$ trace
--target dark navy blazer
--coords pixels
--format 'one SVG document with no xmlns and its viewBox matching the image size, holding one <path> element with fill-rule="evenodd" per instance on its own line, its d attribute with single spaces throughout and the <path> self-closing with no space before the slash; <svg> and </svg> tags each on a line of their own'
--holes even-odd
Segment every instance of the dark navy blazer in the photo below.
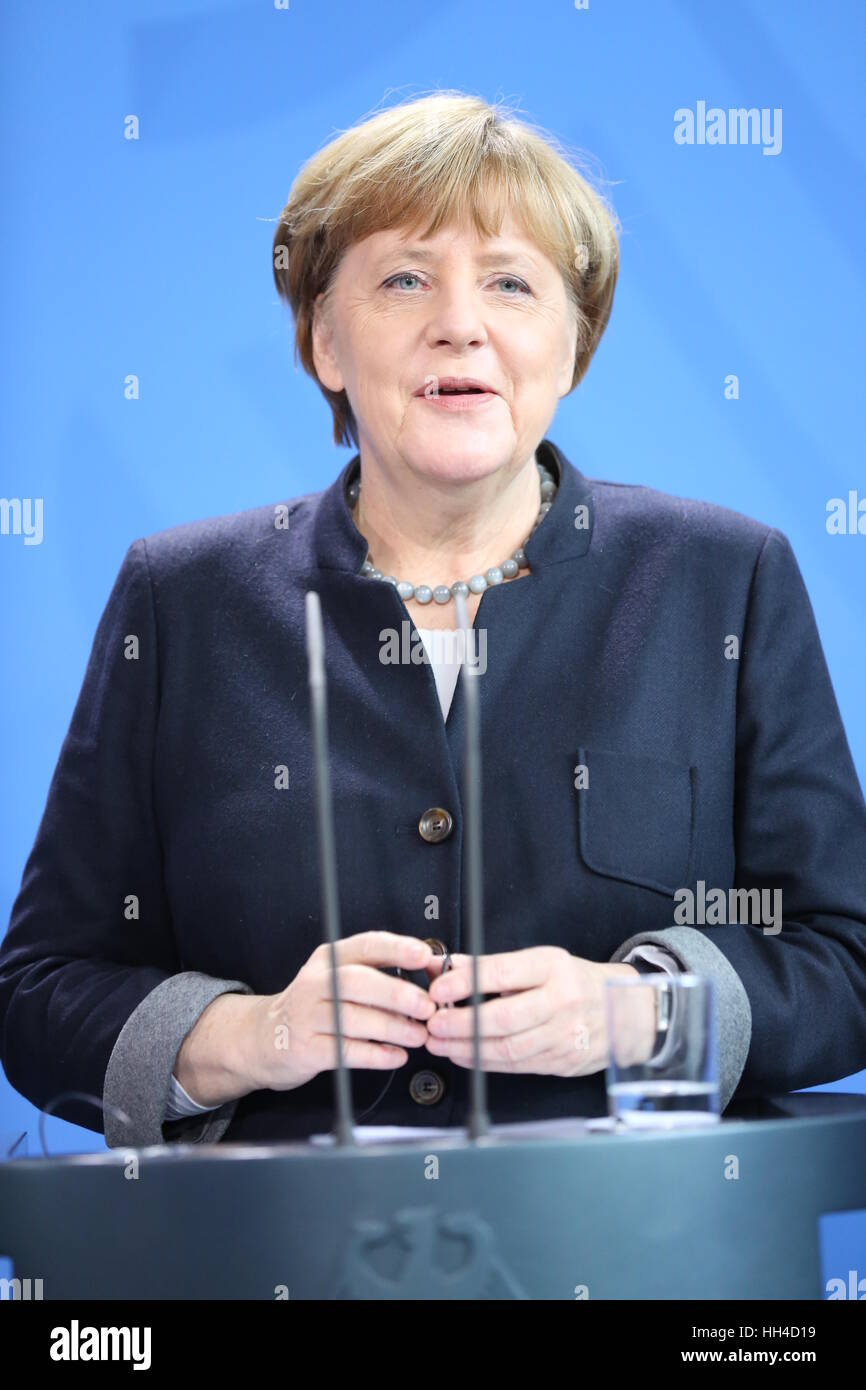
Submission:
<svg viewBox="0 0 866 1390">
<path fill-rule="evenodd" d="M 182 971 L 241 983 L 259 994 L 282 990 L 322 940 L 305 643 L 305 592 L 320 593 L 325 627 L 331 761 L 343 933 L 379 928 L 443 940 L 452 951 L 466 950 L 462 772 L 465 727 L 462 685 L 444 722 L 430 665 L 382 663 L 383 632 L 410 620 L 394 587 L 360 575 L 367 547 L 350 516 L 344 489 L 359 468 L 357 455 L 328 489 L 288 503 L 288 527 L 270 506 L 172 528 L 130 545 L 105 609 L 0 957 L 1 1060 L 12 1085 L 40 1107 L 69 1089 L 101 1095 L 109 1059 L 124 1023 L 155 988 Z M 546 439 L 537 453 L 562 479 L 552 509 L 526 545 L 530 576 L 485 591 L 474 626 L 487 632 L 486 673 L 479 682 L 483 740 L 485 946 L 492 953 L 548 943 L 601 963 L 634 938 L 665 942 L 678 887 L 782 889 L 784 926 L 777 936 L 743 923 L 685 929 L 723 955 L 744 985 L 751 1008 L 751 1034 L 737 1097 L 825 1083 L 866 1066 L 866 811 L 800 570 L 784 534 L 730 510 L 641 487 L 589 480 Z M 419 1048 L 394 1078 L 369 1122 L 456 1125 L 465 1122 L 469 1073 Z M 329 1128 L 333 1079 L 328 1072 L 293 1092 L 256 1091 L 229 1109 L 228 1141 L 289 1137 Z M 493 1121 L 604 1112 L 604 1074 L 575 1078 L 489 1073 L 489 1103 Z M 409 1082 L 420 1068 L 433 1068 L 446 1085 L 435 1109 L 415 1104 Z M 450 811 L 454 830 L 438 844 L 421 837 L 418 819 L 434 806 Z M 356 1113 L 380 1096 L 387 1073 L 352 1073 Z M 57 1113 L 100 1130 L 99 1110 L 68 1100 Z M 589 787 L 574 786 L 580 765 L 589 769 Z"/>
</svg>

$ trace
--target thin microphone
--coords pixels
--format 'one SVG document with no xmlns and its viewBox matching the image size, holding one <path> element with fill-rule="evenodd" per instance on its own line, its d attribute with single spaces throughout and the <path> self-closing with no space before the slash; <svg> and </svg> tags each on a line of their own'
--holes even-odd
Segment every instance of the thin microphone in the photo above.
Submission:
<svg viewBox="0 0 866 1390">
<path fill-rule="evenodd" d="M 335 1075 L 335 1135 L 338 1146 L 354 1146 L 352 1102 L 349 1074 L 343 1059 L 336 945 L 340 935 L 340 926 L 335 843 L 328 753 L 326 688 L 324 658 L 324 636 L 319 595 L 309 590 L 305 597 L 306 638 L 312 725 L 314 773 L 320 877 L 322 889 L 322 909 L 330 951 L 337 1068 Z"/>
<path fill-rule="evenodd" d="M 477 1139 L 489 1133 L 486 1076 L 480 1065 L 480 1039 L 478 961 L 483 952 L 483 924 L 481 814 L 481 775 L 480 720 L 477 685 L 478 671 L 468 662 L 468 650 L 471 633 L 465 599 L 459 590 L 454 596 L 458 622 L 464 634 L 461 672 L 465 703 L 466 726 L 464 781 L 465 834 L 467 851 L 467 899 L 468 943 L 472 961 L 473 1063 L 471 1076 L 469 1130 L 470 1138 Z"/>
</svg>

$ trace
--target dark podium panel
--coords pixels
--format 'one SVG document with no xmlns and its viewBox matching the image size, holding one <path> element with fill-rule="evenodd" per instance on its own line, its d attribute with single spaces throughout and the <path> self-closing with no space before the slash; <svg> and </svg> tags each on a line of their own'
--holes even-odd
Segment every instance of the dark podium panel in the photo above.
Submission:
<svg viewBox="0 0 866 1390">
<path fill-rule="evenodd" d="M 581 1120 L 545 1138 L 511 1132 L 471 1145 L 460 1130 L 447 1138 L 337 1151 L 313 1146 L 174 1146 L 54 1159 L 14 1159 L 0 1164 L 0 1255 L 12 1256 L 14 1277 L 42 1279 L 44 1299 L 302 1299 L 667 1298 L 822 1299 L 818 1217 L 823 1213 L 866 1208 L 866 1096 L 797 1093 L 747 1105 L 711 1129 L 635 1134 L 587 1132 Z"/>
</svg>

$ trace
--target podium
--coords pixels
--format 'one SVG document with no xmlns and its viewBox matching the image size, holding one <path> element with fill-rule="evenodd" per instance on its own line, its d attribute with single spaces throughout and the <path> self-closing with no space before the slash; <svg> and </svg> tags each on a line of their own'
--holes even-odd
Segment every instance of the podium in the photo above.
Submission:
<svg viewBox="0 0 866 1390">
<path fill-rule="evenodd" d="M 14 1158 L 0 1164 L 0 1256 L 11 1256 L 15 1278 L 42 1279 L 43 1299 L 576 1299 L 823 1299 L 818 1216 L 866 1207 L 866 1096 L 802 1092 L 742 1104 L 714 1126 L 664 1132 L 590 1132 L 580 1120 L 540 1137 L 514 1130 L 471 1144 L 461 1130 L 443 1138 L 338 1150 L 309 1143 L 271 1146 L 181 1145 L 56 1158 Z"/>
</svg>

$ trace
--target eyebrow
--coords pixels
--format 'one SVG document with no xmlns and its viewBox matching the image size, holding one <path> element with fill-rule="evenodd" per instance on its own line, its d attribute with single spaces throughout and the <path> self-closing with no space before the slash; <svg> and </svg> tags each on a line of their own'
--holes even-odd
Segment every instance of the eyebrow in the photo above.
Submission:
<svg viewBox="0 0 866 1390">
<path fill-rule="evenodd" d="M 538 269 L 537 263 L 530 255 L 516 247 L 510 247 L 506 245 L 496 250 L 478 254 L 473 258 L 481 266 L 490 266 L 504 261 L 521 262 L 534 270 Z M 374 262 L 377 269 L 386 262 L 400 257 L 430 264 L 439 259 L 434 251 L 422 246 L 410 246 L 406 247 L 396 246 L 378 256 Z"/>
</svg>

